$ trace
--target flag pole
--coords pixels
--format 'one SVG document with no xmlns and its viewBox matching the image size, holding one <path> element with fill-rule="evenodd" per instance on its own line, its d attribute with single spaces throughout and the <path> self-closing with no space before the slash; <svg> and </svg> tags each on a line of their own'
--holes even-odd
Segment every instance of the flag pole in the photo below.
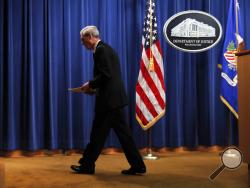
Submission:
<svg viewBox="0 0 250 188">
<path fill-rule="evenodd" d="M 152 41 L 153 32 L 152 30 L 153 27 L 152 23 L 153 25 L 152 6 L 152 0 L 150 0 L 150 57 L 149 68 L 148 66 L 149 71 L 154 71 L 154 61 L 152 52 L 151 48 L 152 48 L 153 39 Z M 144 160 L 154 160 L 158 159 L 158 157 L 153 155 L 152 152 L 152 147 L 151 149 L 152 141 L 151 129 L 150 127 L 147 131 L 148 146 L 147 150 L 147 154 L 144 156 L 143 157 Z"/>
<path fill-rule="evenodd" d="M 232 125 L 231 124 L 231 115 L 232 113 L 230 109 L 229 112 L 227 116 L 228 133 L 228 147 L 232 145 L 231 137 L 232 133 L 231 132 Z M 236 0 L 232 0 L 234 1 L 233 4 L 234 2 L 235 12 L 235 28 L 236 34 L 239 34 L 238 19 L 238 1 Z M 238 49 L 238 45 L 239 45 L 237 40 L 236 38 L 237 47 Z"/>
<path fill-rule="evenodd" d="M 235 21 L 236 25 L 236 34 L 239 34 L 238 19 L 238 9 L 239 5 L 238 7 L 238 1 L 236 0 L 234 0 L 235 6 L 235 13 L 236 23 Z M 239 45 L 238 43 L 237 46 Z"/>
<path fill-rule="evenodd" d="M 232 113 L 230 109 L 229 112 L 227 116 L 228 133 L 228 147 L 232 145 L 232 140 L 231 140 L 232 135 L 231 130 L 232 132 L 231 128 L 232 129 L 231 119 L 231 115 Z M 239 34 L 238 19 L 238 0 L 234 0 L 235 14 L 235 28 L 236 34 Z M 238 49 L 238 45 L 239 45 L 237 40 L 236 38 L 237 47 Z"/>
<path fill-rule="evenodd" d="M 147 136 L 148 142 L 147 154 L 144 156 L 143 157 L 144 160 L 157 160 L 158 158 L 158 157 L 153 155 L 152 152 L 152 147 L 151 149 L 152 143 L 151 137 L 152 139 L 151 134 L 151 129 L 150 127 L 147 131 L 147 134 L 148 138 Z"/>
<path fill-rule="evenodd" d="M 227 117 L 228 131 L 228 147 L 232 145 L 231 138 L 231 126 L 232 128 L 231 123 L 231 112 L 229 109 L 229 112 L 227 116 L 229 117 Z"/>
<path fill-rule="evenodd" d="M 152 51 L 151 47 L 152 49 L 152 42 L 153 44 L 152 38 L 153 34 L 152 29 L 153 25 L 152 10 L 152 0 L 150 0 L 150 47 L 149 45 L 150 51 L 150 55 L 149 68 L 148 66 L 149 71 L 154 71 L 154 61 Z"/>
</svg>

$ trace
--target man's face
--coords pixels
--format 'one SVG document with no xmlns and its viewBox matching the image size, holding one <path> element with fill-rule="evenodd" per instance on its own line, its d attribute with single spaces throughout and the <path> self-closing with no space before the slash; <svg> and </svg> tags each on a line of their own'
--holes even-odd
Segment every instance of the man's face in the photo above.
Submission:
<svg viewBox="0 0 250 188">
<path fill-rule="evenodd" d="M 93 47 L 93 43 L 92 45 L 91 38 L 93 38 L 89 35 L 87 36 L 80 36 L 81 43 L 89 50 L 91 50 Z"/>
</svg>

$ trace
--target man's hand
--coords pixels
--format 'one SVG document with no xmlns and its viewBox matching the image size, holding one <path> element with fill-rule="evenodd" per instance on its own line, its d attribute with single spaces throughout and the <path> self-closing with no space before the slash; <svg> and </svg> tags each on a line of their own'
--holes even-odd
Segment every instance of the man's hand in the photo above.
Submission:
<svg viewBox="0 0 250 188">
<path fill-rule="evenodd" d="M 90 87 L 89 82 L 84 83 L 81 87 L 81 91 L 85 93 L 86 94 L 92 95 L 95 94 L 96 91 Z"/>
<path fill-rule="evenodd" d="M 75 88 L 70 88 L 67 90 L 78 93 L 82 93 L 90 95 L 92 95 L 96 93 L 96 90 L 91 88 L 89 84 L 89 82 L 84 83 L 82 86 Z"/>
<path fill-rule="evenodd" d="M 81 87 L 80 87 L 82 92 L 84 92 L 84 93 L 88 91 L 90 89 L 89 82 L 84 83 Z"/>
</svg>

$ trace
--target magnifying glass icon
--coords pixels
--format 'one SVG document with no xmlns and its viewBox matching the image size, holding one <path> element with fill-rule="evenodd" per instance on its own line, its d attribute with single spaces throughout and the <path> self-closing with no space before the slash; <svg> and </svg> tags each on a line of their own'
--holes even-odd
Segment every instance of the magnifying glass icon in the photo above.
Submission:
<svg viewBox="0 0 250 188">
<path fill-rule="evenodd" d="M 240 150 L 234 147 L 230 147 L 226 149 L 225 149 L 221 156 L 221 159 L 222 165 L 217 168 L 209 177 L 210 180 L 212 180 L 216 178 L 225 168 L 232 170 L 236 169 L 237 168 L 241 165 L 243 157 L 243 156 Z"/>
</svg>

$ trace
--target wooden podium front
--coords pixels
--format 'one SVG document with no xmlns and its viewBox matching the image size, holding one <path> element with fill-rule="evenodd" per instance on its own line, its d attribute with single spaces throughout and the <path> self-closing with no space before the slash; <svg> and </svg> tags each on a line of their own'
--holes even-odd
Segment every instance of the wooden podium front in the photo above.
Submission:
<svg viewBox="0 0 250 188">
<path fill-rule="evenodd" d="M 248 163 L 248 167 L 249 171 L 250 163 L 250 50 L 245 50 L 235 54 L 236 56 L 237 65 L 238 77 L 238 112 L 239 120 L 238 118 L 239 124 L 239 148 L 242 152 L 243 154 L 243 158 L 244 162 Z"/>
</svg>

